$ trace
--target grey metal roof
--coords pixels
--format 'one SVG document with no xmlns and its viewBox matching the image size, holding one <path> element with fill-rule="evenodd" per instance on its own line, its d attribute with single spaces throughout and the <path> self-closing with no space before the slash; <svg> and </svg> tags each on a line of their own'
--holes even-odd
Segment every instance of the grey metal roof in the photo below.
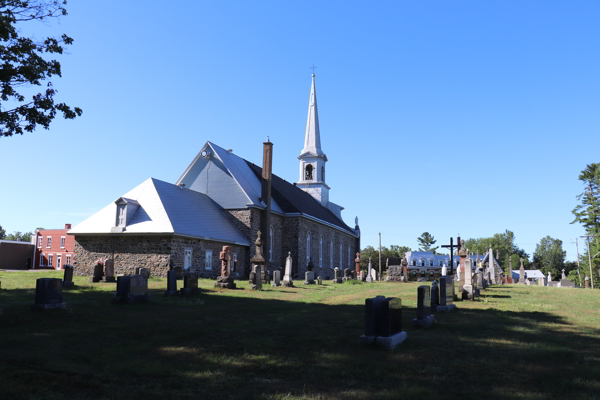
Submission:
<svg viewBox="0 0 600 400">
<path fill-rule="evenodd" d="M 150 178 L 123 196 L 138 202 L 140 206 L 127 224 L 124 235 L 147 234 L 172 234 L 235 243 L 248 246 L 249 242 L 237 229 L 223 213 L 221 207 L 205 194 L 152 178 Z M 113 202 L 72 229 L 67 233 L 75 235 L 96 234 L 111 234 L 111 229 L 114 225 L 117 205 Z"/>
</svg>

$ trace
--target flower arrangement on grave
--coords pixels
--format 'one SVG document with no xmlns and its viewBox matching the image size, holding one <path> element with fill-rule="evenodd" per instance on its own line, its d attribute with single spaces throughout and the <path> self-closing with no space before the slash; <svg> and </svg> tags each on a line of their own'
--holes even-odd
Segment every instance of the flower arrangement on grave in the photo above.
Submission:
<svg viewBox="0 0 600 400">
<path fill-rule="evenodd" d="M 100 266 L 102 267 L 104 266 L 104 262 L 106 262 L 102 259 L 100 258 L 96 260 L 95 263 L 96 266 Z"/>
</svg>

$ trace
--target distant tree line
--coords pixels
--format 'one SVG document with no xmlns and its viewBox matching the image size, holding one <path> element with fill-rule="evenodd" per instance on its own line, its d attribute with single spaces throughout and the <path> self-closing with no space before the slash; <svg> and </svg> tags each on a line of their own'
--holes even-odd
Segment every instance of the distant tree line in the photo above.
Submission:
<svg viewBox="0 0 600 400">
<path fill-rule="evenodd" d="M 7 240 L 16 241 L 31 242 L 31 239 L 34 233 L 30 232 L 23 233 L 21 232 L 15 231 L 11 234 L 6 234 L 6 231 L 0 225 L 0 240 Z"/>
</svg>

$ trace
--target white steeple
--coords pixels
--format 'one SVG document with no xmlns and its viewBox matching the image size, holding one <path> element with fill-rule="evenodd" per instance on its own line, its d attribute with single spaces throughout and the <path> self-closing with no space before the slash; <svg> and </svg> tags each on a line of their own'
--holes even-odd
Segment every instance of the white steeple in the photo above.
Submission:
<svg viewBox="0 0 600 400">
<path fill-rule="evenodd" d="M 321 149 L 320 134 L 318 112 L 316 92 L 316 78 L 315 74 L 312 74 L 312 81 L 308 107 L 308 113 L 304 137 L 304 147 L 301 152 L 301 156 L 306 155 L 320 156 L 327 162 L 327 158 Z"/>
<path fill-rule="evenodd" d="M 329 197 L 328 192 L 330 188 L 325 182 L 325 163 L 328 161 L 326 156 L 321 149 L 319 122 L 317 104 L 315 75 L 313 72 L 308 108 L 308 115 L 305 129 L 304 140 L 304 146 L 298 159 L 300 160 L 300 178 L 296 185 L 311 195 L 320 202 L 323 206 L 327 207 L 329 202 Z"/>
</svg>

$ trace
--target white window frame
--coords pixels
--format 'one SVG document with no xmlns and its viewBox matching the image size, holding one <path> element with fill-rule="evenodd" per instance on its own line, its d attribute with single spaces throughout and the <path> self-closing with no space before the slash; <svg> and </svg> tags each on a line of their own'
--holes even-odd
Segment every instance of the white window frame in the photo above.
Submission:
<svg viewBox="0 0 600 400">
<path fill-rule="evenodd" d="M 322 268 L 323 268 L 324 248 L 324 242 L 322 234 L 320 237 L 319 252 L 319 267 Z"/>
<path fill-rule="evenodd" d="M 66 241 L 66 237 L 65 236 L 61 236 L 60 239 L 60 248 L 63 249 L 65 248 Z"/>
<path fill-rule="evenodd" d="M 116 226 L 119 227 L 125 227 L 126 225 L 126 208 L 127 208 L 126 204 L 118 204 L 117 207 L 117 211 Z"/>
<path fill-rule="evenodd" d="M 47 239 L 47 248 L 51 248 L 52 246 L 52 236 L 48 236 Z"/>
<path fill-rule="evenodd" d="M 48 262 L 47 266 L 49 267 L 53 267 L 53 254 L 48 254 Z"/>
<path fill-rule="evenodd" d="M 191 248 L 184 248 L 184 256 L 183 269 L 186 270 L 192 268 L 193 262 L 193 249 Z M 186 268 L 186 256 L 188 252 L 189 254 L 189 264 Z"/>
<path fill-rule="evenodd" d="M 339 267 L 341 271 L 343 268 L 343 244 L 344 243 L 340 242 L 340 254 Z"/>
<path fill-rule="evenodd" d="M 234 272 L 237 270 L 237 261 L 238 261 L 237 257 L 237 253 L 235 251 L 232 255 L 232 265 L 231 269 L 233 273 Z"/>
<path fill-rule="evenodd" d="M 71 254 L 66 254 L 66 264 L 64 265 L 73 265 L 71 264 L 72 258 Z"/>
<path fill-rule="evenodd" d="M 329 263 L 330 269 L 333 269 L 334 249 L 334 240 L 332 239 L 330 240 L 329 257 Z"/>
<path fill-rule="evenodd" d="M 204 269 L 208 270 L 212 270 L 213 269 L 212 267 L 213 259 L 212 250 L 205 250 L 204 265 Z"/>
<path fill-rule="evenodd" d="M 44 254 L 42 253 L 40 253 L 40 258 L 39 265 L 41 266 L 45 266 L 44 261 Z"/>
<path fill-rule="evenodd" d="M 274 235 L 273 226 L 270 226 L 269 229 L 269 255 L 268 259 L 271 263 L 273 260 L 273 247 Z"/>
<path fill-rule="evenodd" d="M 44 247 L 43 246 L 43 236 L 39 236 L 38 239 L 38 243 L 37 247 L 40 248 Z"/>
<path fill-rule="evenodd" d="M 312 249 L 312 237 L 311 233 L 308 233 L 307 237 L 306 248 L 306 263 L 308 264 L 310 262 Z"/>
</svg>

